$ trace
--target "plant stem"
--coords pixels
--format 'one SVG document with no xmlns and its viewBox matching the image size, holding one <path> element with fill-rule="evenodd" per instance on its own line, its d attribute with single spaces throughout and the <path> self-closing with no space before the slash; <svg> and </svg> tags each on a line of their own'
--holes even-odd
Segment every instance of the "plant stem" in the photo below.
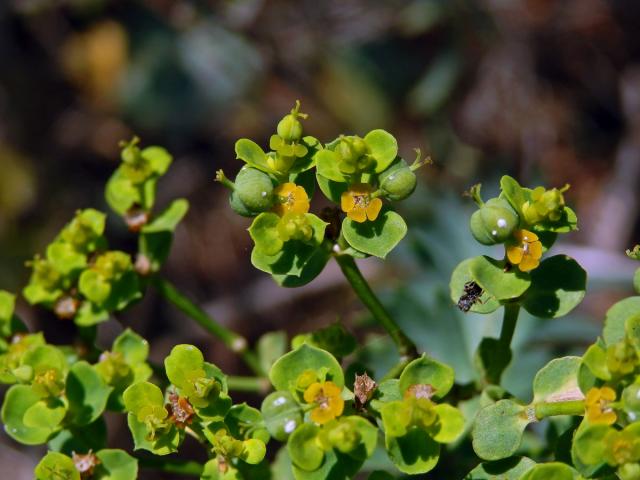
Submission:
<svg viewBox="0 0 640 480">
<path fill-rule="evenodd" d="M 345 276 L 357 295 L 369 310 L 378 323 L 384 328 L 391 337 L 398 349 L 401 356 L 401 361 L 409 359 L 417 358 L 418 354 L 415 344 L 408 338 L 389 314 L 374 293 L 358 268 L 352 256 L 348 255 L 336 255 L 335 258 Z"/>
<path fill-rule="evenodd" d="M 203 465 L 197 462 L 193 461 L 174 459 L 163 457 L 137 456 L 140 467 L 144 469 L 154 470 L 198 477 L 202 474 L 203 469 Z"/>
<path fill-rule="evenodd" d="M 506 350 L 510 349 L 510 345 L 514 334 L 519 313 L 520 306 L 516 303 L 507 303 L 504 307 L 504 315 L 499 340 Z"/>
<path fill-rule="evenodd" d="M 542 419 L 550 416 L 567 415 L 582 415 L 585 411 L 585 404 L 584 400 L 570 400 L 572 401 L 556 402 L 540 402 L 535 405 L 535 414 L 538 419 Z"/>
<path fill-rule="evenodd" d="M 240 335 L 215 321 L 212 317 L 181 293 L 168 281 L 158 276 L 154 276 L 149 280 L 160 294 L 180 310 L 195 321 L 206 330 L 219 339 L 232 351 L 239 354 L 256 375 L 264 377 L 265 373 L 260 366 L 257 356 L 251 351 L 248 348 L 246 339 Z"/>
<path fill-rule="evenodd" d="M 270 388 L 270 384 L 267 379 L 260 377 L 234 376 L 228 376 L 227 379 L 229 390 L 245 392 L 253 392 L 262 394 L 268 392 Z"/>
</svg>

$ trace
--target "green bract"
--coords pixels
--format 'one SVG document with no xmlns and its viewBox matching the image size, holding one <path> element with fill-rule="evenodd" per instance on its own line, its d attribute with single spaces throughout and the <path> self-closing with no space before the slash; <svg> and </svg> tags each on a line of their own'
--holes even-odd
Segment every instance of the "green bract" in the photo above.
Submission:
<svg viewBox="0 0 640 480">
<path fill-rule="evenodd" d="M 111 208 L 121 215 L 125 215 L 130 209 L 137 207 L 147 212 L 151 211 L 155 201 L 155 189 L 158 178 L 165 174 L 172 161 L 171 155 L 163 148 L 156 146 L 152 146 L 142 149 L 138 148 L 139 139 L 135 137 L 129 142 L 125 142 L 121 144 L 123 148 L 121 153 L 122 163 L 107 182 L 105 193 L 106 200 Z"/>
</svg>

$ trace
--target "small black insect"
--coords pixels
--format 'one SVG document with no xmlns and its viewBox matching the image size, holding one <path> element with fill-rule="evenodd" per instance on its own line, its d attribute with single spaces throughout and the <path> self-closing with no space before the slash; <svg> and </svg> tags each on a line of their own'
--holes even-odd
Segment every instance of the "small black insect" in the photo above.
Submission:
<svg viewBox="0 0 640 480">
<path fill-rule="evenodd" d="M 470 281 L 464 284 L 464 292 L 458 301 L 457 305 L 459 309 L 465 313 L 469 311 L 474 304 L 478 302 L 482 303 L 480 298 L 483 293 L 483 289 L 474 281 Z"/>
</svg>

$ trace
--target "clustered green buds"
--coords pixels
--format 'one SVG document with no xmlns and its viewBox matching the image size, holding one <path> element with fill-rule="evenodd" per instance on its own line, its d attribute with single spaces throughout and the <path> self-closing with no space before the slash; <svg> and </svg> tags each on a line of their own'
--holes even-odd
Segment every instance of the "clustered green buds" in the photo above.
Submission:
<svg viewBox="0 0 640 480">
<path fill-rule="evenodd" d="M 231 190 L 230 203 L 233 210 L 241 216 L 255 217 L 249 230 L 255 246 L 252 255 L 252 262 L 255 267 L 272 275 L 275 281 L 284 286 L 300 286 L 310 281 L 321 272 L 332 254 L 347 254 L 362 257 L 372 255 L 384 258 L 405 236 L 407 228 L 401 216 L 383 205 L 383 200 L 396 201 L 406 199 L 416 189 L 417 181 L 414 171 L 431 160 L 421 160 L 419 150 L 417 159 L 410 165 L 398 156 L 397 140 L 382 129 L 372 130 L 363 137 L 356 135 L 343 135 L 323 145 L 315 137 L 305 136 L 301 120 L 308 116 L 299 112 L 300 105 L 297 101 L 295 107 L 278 123 L 275 134 L 270 137 L 268 153 L 250 139 L 239 139 L 235 146 L 236 156 L 246 163 L 232 182 L 220 170 L 215 179 Z M 316 184 L 328 199 L 339 206 L 334 213 L 319 217 L 309 211 Z M 329 221 L 333 222 L 330 233 L 325 235 Z"/>
</svg>

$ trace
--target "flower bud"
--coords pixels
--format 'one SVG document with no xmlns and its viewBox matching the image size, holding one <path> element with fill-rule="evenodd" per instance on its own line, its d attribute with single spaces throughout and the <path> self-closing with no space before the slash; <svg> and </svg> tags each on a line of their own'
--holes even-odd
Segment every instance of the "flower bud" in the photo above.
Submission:
<svg viewBox="0 0 640 480">
<path fill-rule="evenodd" d="M 239 201 L 245 206 L 247 210 L 257 213 L 269 210 L 273 204 L 273 183 L 270 177 L 265 173 L 253 168 L 242 168 L 238 174 L 235 181 L 235 192 Z"/>
<path fill-rule="evenodd" d="M 370 160 L 366 154 L 368 153 L 368 147 L 362 138 L 355 136 L 351 136 L 349 137 L 342 137 L 339 141 L 334 150 L 339 160 L 339 169 L 343 172 L 349 174 L 358 172 L 364 170 L 369 166 Z"/>
<path fill-rule="evenodd" d="M 301 123 L 296 114 L 292 113 L 287 115 L 278 123 L 277 128 L 277 134 L 286 142 L 295 142 L 299 141 L 302 137 L 303 128 Z"/>
<path fill-rule="evenodd" d="M 470 223 L 470 229 L 475 239 L 480 243 L 486 245 L 491 245 L 504 242 L 510 237 L 519 224 L 519 217 L 515 211 L 506 200 L 499 198 L 495 198 L 490 200 L 483 205 L 471 216 Z"/>
<path fill-rule="evenodd" d="M 346 421 L 342 421 L 328 432 L 328 440 L 329 444 L 343 453 L 348 453 L 354 450 L 361 442 L 361 435 L 355 426 Z"/>
<path fill-rule="evenodd" d="M 403 159 L 393 164 L 386 170 L 380 174 L 379 179 L 380 188 L 388 199 L 396 201 L 403 200 L 412 194 L 416 187 L 417 180 L 415 174 Z"/>
</svg>

